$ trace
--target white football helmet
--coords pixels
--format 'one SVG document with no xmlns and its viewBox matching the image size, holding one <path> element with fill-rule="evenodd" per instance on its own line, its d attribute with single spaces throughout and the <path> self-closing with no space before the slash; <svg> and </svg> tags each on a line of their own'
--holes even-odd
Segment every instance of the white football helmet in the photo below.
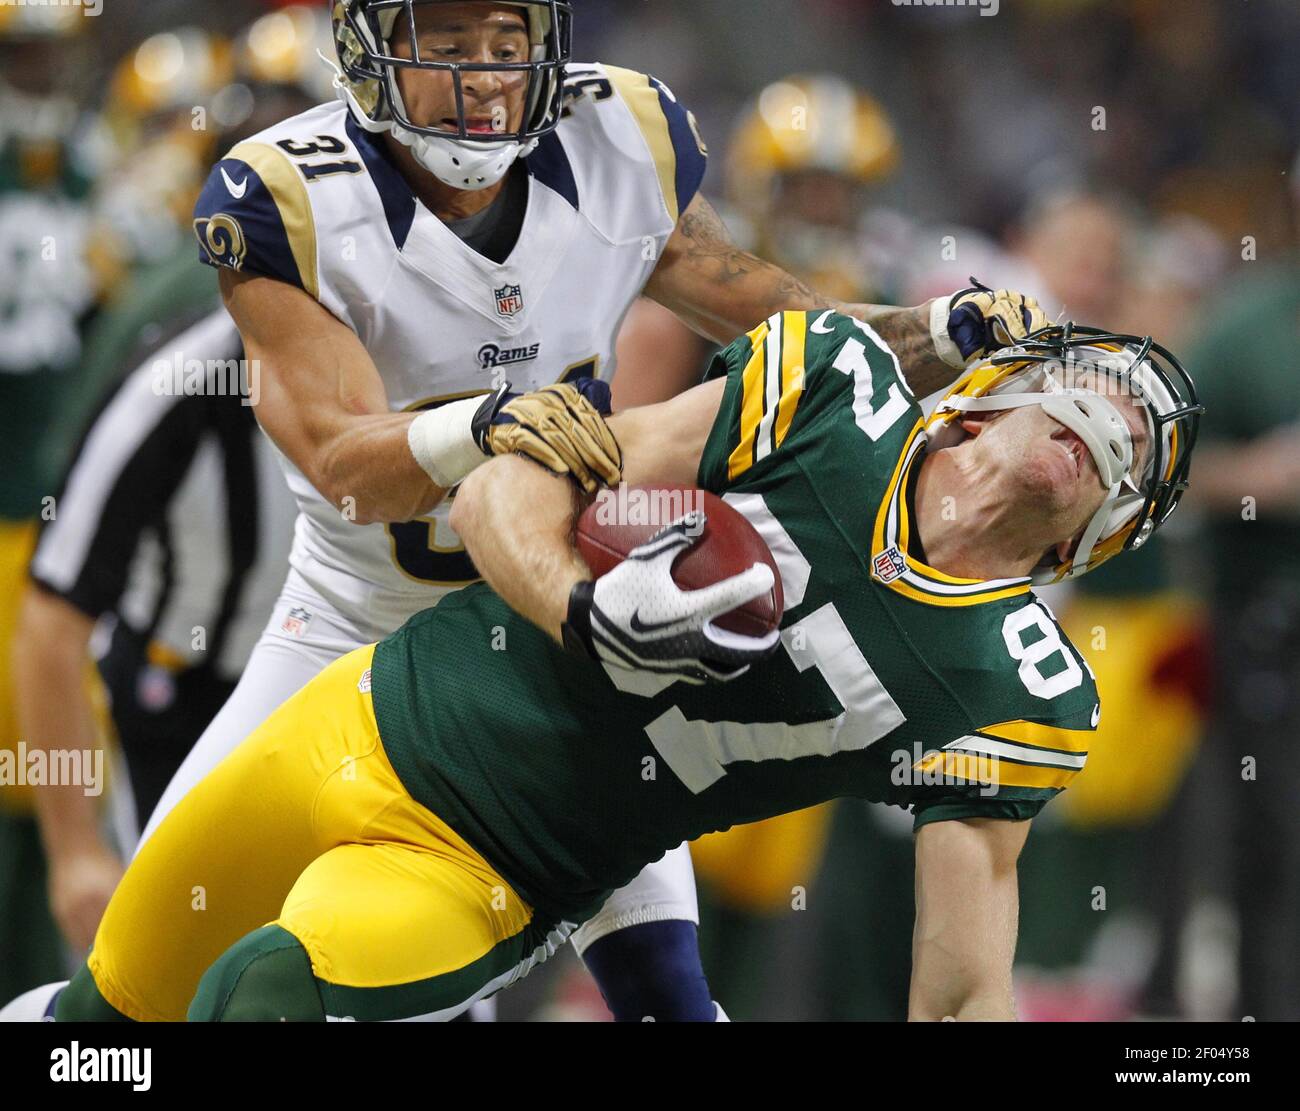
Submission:
<svg viewBox="0 0 1300 1111">
<path fill-rule="evenodd" d="M 1202 407 L 1198 402 L 1193 381 L 1174 355 L 1150 339 L 1068 324 L 1041 329 L 1019 345 L 996 353 L 966 372 L 938 405 L 925 426 L 929 445 L 940 450 L 961 440 L 960 418 L 964 413 L 998 411 L 1035 404 L 1078 436 L 1093 457 L 1108 495 L 1085 528 L 1072 554 L 1061 562 L 1052 553 L 1031 573 L 1034 584 L 1045 584 L 1084 574 L 1121 551 L 1139 547 L 1169 518 L 1186 488 Z M 1138 398 L 1146 415 L 1151 447 L 1140 473 L 1135 473 L 1131 431 L 1111 397 Z"/>
<path fill-rule="evenodd" d="M 332 12 L 334 42 L 338 62 L 335 85 L 359 126 L 371 132 L 388 132 L 409 148 L 418 162 L 444 183 L 458 189 L 479 190 L 499 183 L 516 159 L 527 156 L 560 121 L 564 68 L 570 57 L 572 13 L 568 0 L 502 0 L 502 6 L 521 9 L 527 20 L 530 43 L 530 59 L 515 63 L 451 63 L 421 59 L 413 33 L 413 58 L 398 58 L 392 54 L 392 39 L 400 18 L 413 31 L 415 24 L 414 7 L 419 4 L 449 3 L 453 0 L 334 0 Z M 527 73 L 525 110 L 521 128 L 515 132 L 474 133 L 468 128 L 464 110 L 463 74 L 484 71 Z M 411 121 L 398 87 L 397 72 L 401 67 L 451 73 L 456 96 L 458 127 L 454 130 L 416 125 Z"/>
</svg>

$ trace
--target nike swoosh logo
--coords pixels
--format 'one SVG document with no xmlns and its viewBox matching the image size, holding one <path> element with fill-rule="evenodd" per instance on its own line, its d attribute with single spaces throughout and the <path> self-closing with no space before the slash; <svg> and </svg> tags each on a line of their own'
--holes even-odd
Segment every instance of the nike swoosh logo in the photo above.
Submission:
<svg viewBox="0 0 1300 1111">
<path fill-rule="evenodd" d="M 232 179 L 224 168 L 220 167 L 220 172 L 226 186 L 231 195 L 236 199 L 242 199 L 246 192 L 248 181 L 247 177 L 237 185 Z"/>
<path fill-rule="evenodd" d="M 680 619 L 668 620 L 670 621 L 645 624 L 639 618 L 639 610 L 632 615 L 628 625 L 632 632 L 639 634 L 656 632 L 681 624 Z"/>
<path fill-rule="evenodd" d="M 833 314 L 834 310 L 827 310 L 811 326 L 811 331 L 817 334 L 833 334 L 834 328 L 822 326 L 829 316 Z"/>
</svg>

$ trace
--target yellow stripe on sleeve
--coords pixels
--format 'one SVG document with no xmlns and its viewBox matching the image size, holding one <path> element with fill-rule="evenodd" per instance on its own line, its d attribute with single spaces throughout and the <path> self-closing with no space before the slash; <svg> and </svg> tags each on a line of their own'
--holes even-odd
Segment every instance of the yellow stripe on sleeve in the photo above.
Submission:
<svg viewBox="0 0 1300 1111">
<path fill-rule="evenodd" d="M 674 224 L 680 217 L 676 189 L 677 157 L 658 91 L 651 83 L 647 75 L 618 67 L 606 65 L 604 71 L 631 112 L 646 141 L 657 170 L 662 194 L 669 214 Z"/>
<path fill-rule="evenodd" d="M 273 147 L 261 143 L 245 142 L 237 145 L 226 157 L 243 161 L 257 174 L 275 200 L 304 289 L 314 298 L 319 299 L 316 229 L 304 179 L 282 153 Z"/>
<path fill-rule="evenodd" d="M 1088 729 L 1072 729 L 1021 720 L 1013 720 L 982 728 L 978 731 L 986 736 L 1026 745 L 1079 754 L 1086 753 L 1095 731 Z"/>
<path fill-rule="evenodd" d="M 728 476 L 732 481 L 750 467 L 754 459 L 754 446 L 758 428 L 764 411 L 766 353 L 765 342 L 770 328 L 766 321 L 747 334 L 753 351 L 742 375 L 742 396 L 740 438 L 728 460 Z"/>
<path fill-rule="evenodd" d="M 948 781 L 997 786 L 1064 789 L 1078 772 L 1072 769 L 1020 764 L 987 755 L 945 751 L 932 754 L 914 766 L 916 770 L 931 774 L 940 774 Z"/>
</svg>

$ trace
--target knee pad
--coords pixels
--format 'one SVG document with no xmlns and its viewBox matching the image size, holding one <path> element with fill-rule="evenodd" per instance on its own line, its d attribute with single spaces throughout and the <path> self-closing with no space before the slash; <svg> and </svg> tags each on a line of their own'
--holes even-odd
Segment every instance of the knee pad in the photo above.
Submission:
<svg viewBox="0 0 1300 1111">
<path fill-rule="evenodd" d="M 247 935 L 226 951 L 203 975 L 188 1012 L 188 1022 L 281 1021 L 325 1021 L 325 1013 L 309 956 L 297 938 L 280 926 L 268 925 Z"/>
</svg>

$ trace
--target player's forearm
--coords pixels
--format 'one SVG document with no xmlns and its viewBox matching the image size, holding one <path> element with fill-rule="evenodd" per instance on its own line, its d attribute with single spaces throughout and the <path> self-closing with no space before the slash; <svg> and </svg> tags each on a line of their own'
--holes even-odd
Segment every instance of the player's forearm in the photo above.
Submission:
<svg viewBox="0 0 1300 1111">
<path fill-rule="evenodd" d="M 950 385 L 961 372 L 944 361 L 937 352 L 931 327 L 930 312 L 932 300 L 911 308 L 864 304 L 846 304 L 836 306 L 839 311 L 862 320 L 873 328 L 896 355 L 909 388 L 916 397 L 921 398 Z"/>
<path fill-rule="evenodd" d="M 483 578 L 516 611 L 559 641 L 573 585 L 591 576 L 574 547 L 571 538 L 579 497 L 569 479 L 549 472 L 518 456 L 501 456 L 479 468 L 462 483 L 451 509 L 451 523 Z"/>
<path fill-rule="evenodd" d="M 303 468 L 311 482 L 347 520 L 360 525 L 382 522 L 407 522 L 430 512 L 445 496 L 447 490 L 435 483 L 416 461 L 408 441 L 414 414 L 356 415 L 313 452 L 309 466 Z"/>
<path fill-rule="evenodd" d="M 669 309 L 703 337 L 726 344 L 776 312 L 831 308 L 868 322 L 895 351 L 910 388 L 920 397 L 952 383 L 958 372 L 939 357 L 931 332 L 930 302 L 911 308 L 866 304 L 847 304 L 824 296 L 785 270 L 736 246 L 719 216 L 703 197 L 698 195 L 682 218 L 663 257 L 644 290 L 647 296 Z"/>
<path fill-rule="evenodd" d="M 1028 832 L 1029 823 L 974 818 L 928 823 L 917 832 L 915 883 L 916 910 L 908 1017 L 917 1021 L 951 1019 L 1014 1020 L 1012 972 L 1018 926 L 1018 890 L 1015 864 Z"/>
<path fill-rule="evenodd" d="M 985 968 L 971 971 L 961 969 L 958 961 L 929 961 L 919 954 L 914 954 L 914 967 L 909 1002 L 909 1021 L 1016 1021 L 1010 969 Z M 968 962 L 979 958 L 967 953 L 964 959 Z"/>
<path fill-rule="evenodd" d="M 87 685 L 87 646 L 93 624 L 90 619 L 59 598 L 33 587 L 25 598 L 14 643 L 13 670 L 19 737 L 32 751 L 94 751 L 99 742 Z M 37 817 L 46 851 L 51 860 L 65 859 L 99 845 L 98 792 L 87 794 L 87 784 L 49 784 L 35 788 L 34 797 Z M 47 760 L 47 767 L 61 767 L 61 761 Z"/>
</svg>

